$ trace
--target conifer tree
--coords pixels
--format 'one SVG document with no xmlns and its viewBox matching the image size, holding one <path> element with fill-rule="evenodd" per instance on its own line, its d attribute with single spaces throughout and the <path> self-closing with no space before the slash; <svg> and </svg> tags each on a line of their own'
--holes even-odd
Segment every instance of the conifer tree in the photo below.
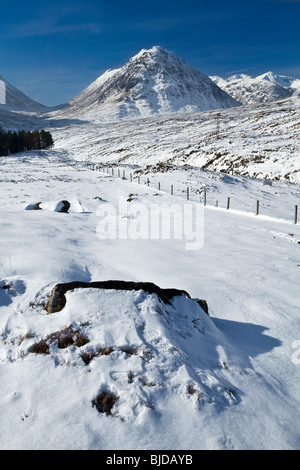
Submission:
<svg viewBox="0 0 300 470">
<path fill-rule="evenodd" d="M 0 156 L 6 156 L 11 154 L 28 150 L 32 150 L 45 149 L 51 148 L 54 144 L 52 136 L 50 132 L 44 130 L 26 131 L 22 130 L 18 131 L 11 131 L 5 132 L 0 126 Z"/>
</svg>

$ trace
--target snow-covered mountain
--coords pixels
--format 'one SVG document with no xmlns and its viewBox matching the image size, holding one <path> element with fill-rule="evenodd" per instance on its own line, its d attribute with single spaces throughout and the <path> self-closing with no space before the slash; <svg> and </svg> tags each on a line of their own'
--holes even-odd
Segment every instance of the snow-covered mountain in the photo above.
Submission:
<svg viewBox="0 0 300 470">
<path fill-rule="evenodd" d="M 0 101 L 0 109 L 12 111 L 38 112 L 44 112 L 50 109 L 27 96 L 22 92 L 11 84 L 0 74 L 1 89 L 3 97 Z"/>
<path fill-rule="evenodd" d="M 232 107 L 240 105 L 236 101 L 212 82 L 207 76 L 190 66 L 171 52 L 156 46 L 148 50 L 144 49 L 134 56 L 121 68 L 107 71 L 96 80 L 81 93 L 69 102 L 68 106 L 57 112 L 66 115 L 80 115 L 88 113 L 101 115 L 105 119 L 144 116 L 169 112 L 184 112 L 199 111 Z"/>
<path fill-rule="evenodd" d="M 243 104 L 247 104 L 266 103 L 293 96 L 296 90 L 290 86 L 283 86 L 275 80 L 275 75 L 265 74 L 254 78 L 248 75 L 242 74 L 238 74 L 225 79 L 217 76 L 210 76 L 211 80 L 215 82 L 218 86 L 230 95 L 236 100 Z"/>
<path fill-rule="evenodd" d="M 300 90 L 300 80 L 290 76 L 275 74 L 272 72 L 267 72 L 255 78 L 262 79 L 269 81 L 273 83 L 276 83 L 285 88 L 289 88 L 296 89 Z"/>
</svg>

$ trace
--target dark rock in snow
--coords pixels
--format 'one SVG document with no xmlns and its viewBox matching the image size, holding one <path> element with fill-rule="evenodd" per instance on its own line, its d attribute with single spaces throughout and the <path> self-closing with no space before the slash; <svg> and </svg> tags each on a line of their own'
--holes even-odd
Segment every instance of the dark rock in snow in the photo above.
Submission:
<svg viewBox="0 0 300 470">
<path fill-rule="evenodd" d="M 35 204 L 32 208 L 32 210 L 42 210 L 42 208 L 40 206 L 41 202 L 39 202 Z"/>
<path fill-rule="evenodd" d="M 55 209 L 57 213 L 58 212 L 67 213 L 70 207 L 70 203 L 66 200 L 62 200 L 64 201 L 59 202 Z"/>
<path fill-rule="evenodd" d="M 197 299 L 197 302 L 202 309 L 207 315 L 208 313 L 208 305 L 206 301 L 206 300 L 201 299 Z"/>
<path fill-rule="evenodd" d="M 115 280 L 109 280 L 107 281 L 83 282 L 79 281 L 57 284 L 52 290 L 49 301 L 46 306 L 46 311 L 50 314 L 62 310 L 66 303 L 65 292 L 78 288 L 92 288 L 103 289 L 126 290 L 128 291 L 133 290 L 137 291 L 142 289 L 150 294 L 156 294 L 161 301 L 169 305 L 171 299 L 176 296 L 184 295 L 191 299 L 189 294 L 185 291 L 171 288 L 167 289 L 163 289 L 152 283 L 148 282 L 138 282 Z M 206 302 L 202 300 L 197 302 L 204 311 L 208 310 Z"/>
</svg>

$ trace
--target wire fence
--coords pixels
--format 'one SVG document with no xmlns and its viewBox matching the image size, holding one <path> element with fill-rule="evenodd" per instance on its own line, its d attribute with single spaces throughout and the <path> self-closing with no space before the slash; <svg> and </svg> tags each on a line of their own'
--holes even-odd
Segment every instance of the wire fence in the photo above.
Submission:
<svg viewBox="0 0 300 470">
<path fill-rule="evenodd" d="M 141 175 L 137 173 L 129 172 L 125 169 L 112 166 L 108 166 L 91 163 L 84 163 L 85 167 L 95 171 L 99 171 L 111 176 L 127 180 L 134 184 L 141 185 L 146 185 L 147 187 L 161 191 L 170 195 L 183 198 L 188 201 L 198 203 L 202 203 L 204 206 L 215 207 L 228 210 L 234 210 L 259 215 L 263 215 L 292 222 L 298 224 L 298 204 L 291 205 L 287 208 L 287 204 L 282 203 L 274 207 L 271 200 L 266 196 L 260 199 L 255 198 L 253 195 L 249 195 L 247 202 L 241 200 L 234 195 L 226 196 L 222 194 L 211 193 L 205 186 L 199 189 L 192 186 L 184 186 L 183 183 L 177 182 L 176 185 L 151 179 L 146 175 Z M 266 181 L 262 184 L 272 185 L 272 181 Z"/>
</svg>

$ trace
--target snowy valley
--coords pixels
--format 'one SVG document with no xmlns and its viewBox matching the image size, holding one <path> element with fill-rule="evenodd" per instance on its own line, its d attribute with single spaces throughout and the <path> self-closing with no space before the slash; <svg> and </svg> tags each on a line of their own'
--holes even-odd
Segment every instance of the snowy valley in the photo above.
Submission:
<svg viewBox="0 0 300 470">
<path fill-rule="evenodd" d="M 52 110 L 16 109 L 0 106 L 0 124 L 4 129 L 43 128 L 52 133 L 54 148 L 0 157 L 0 378 L 0 449 L 135 450 L 233 450 L 300 449 L 299 400 L 300 345 L 299 328 L 300 232 L 296 209 L 300 199 L 299 98 L 296 93 L 279 100 L 242 105 L 203 75 L 185 71 L 182 61 L 158 48 L 140 52 L 121 69 L 108 72 L 69 103 Z"/>
</svg>

